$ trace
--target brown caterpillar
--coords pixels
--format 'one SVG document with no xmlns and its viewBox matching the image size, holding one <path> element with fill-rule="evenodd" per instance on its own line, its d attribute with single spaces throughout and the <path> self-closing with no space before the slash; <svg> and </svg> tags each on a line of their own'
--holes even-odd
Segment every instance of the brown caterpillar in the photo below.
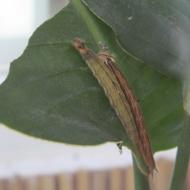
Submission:
<svg viewBox="0 0 190 190">
<path fill-rule="evenodd" d="M 122 73 L 117 66 L 115 61 L 109 52 L 105 49 L 100 50 L 98 54 L 94 53 L 93 51 L 86 47 L 84 41 L 76 37 L 72 43 L 75 48 L 80 54 L 84 60 L 103 89 L 105 93 L 122 124 L 132 145 L 132 151 L 137 161 L 139 167 L 142 172 L 146 175 L 152 174 L 155 169 L 155 164 L 148 135 L 146 128 L 145 129 L 142 113 L 139 104 L 137 100 L 129 86 L 127 81 Z"/>
</svg>

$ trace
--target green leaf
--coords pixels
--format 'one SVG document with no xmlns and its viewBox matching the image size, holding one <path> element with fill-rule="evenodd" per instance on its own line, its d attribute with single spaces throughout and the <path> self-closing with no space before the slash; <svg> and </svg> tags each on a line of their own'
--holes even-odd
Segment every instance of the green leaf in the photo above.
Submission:
<svg viewBox="0 0 190 190">
<path fill-rule="evenodd" d="M 14 129 L 33 136 L 41 138 L 65 143 L 90 145 L 97 144 L 109 141 L 127 141 L 127 137 L 123 128 L 98 83 L 80 56 L 71 45 L 73 38 L 78 37 L 85 39 L 89 47 L 96 51 L 98 51 L 98 41 L 105 43 L 116 58 L 118 65 L 125 75 L 128 80 L 131 87 L 139 100 L 145 118 L 145 122 L 149 132 L 154 151 L 166 149 L 176 146 L 180 131 L 184 124 L 184 113 L 182 105 L 181 85 L 178 81 L 167 77 L 149 67 L 134 57 L 129 54 L 124 52 L 118 44 L 114 34 L 111 29 L 90 12 L 79 0 L 74 0 L 69 5 L 53 18 L 42 25 L 37 30 L 32 36 L 27 47 L 22 56 L 12 63 L 8 77 L 4 83 L 0 86 L 0 121 L 10 127 Z"/>
<path fill-rule="evenodd" d="M 190 57 L 190 21 L 189 23 L 190 15 L 190 0 L 166 0 L 162 1 L 156 0 L 124 0 L 126 1 L 120 0 L 83 0 L 89 8 L 113 29 L 123 47 L 129 52 L 146 63 L 156 68 L 165 73 L 170 74 L 176 77 L 184 77 L 188 67 L 188 74 L 190 69 L 189 65 Z"/>
<path fill-rule="evenodd" d="M 116 35 L 120 43 L 124 49 L 145 63 L 155 68 L 170 77 L 171 76 L 176 78 L 182 82 L 184 97 L 183 104 L 186 111 L 190 116 L 189 86 L 190 80 L 189 81 L 190 65 L 189 63 L 190 59 L 190 21 L 189 23 L 190 15 L 190 1 L 186 0 L 167 0 L 163 1 L 153 0 L 149 1 L 145 0 L 137 1 L 139 0 L 128 0 L 124 1 L 120 0 L 106 0 L 102 2 L 101 0 L 82 0 L 89 8 L 94 13 L 111 27 Z"/>
</svg>

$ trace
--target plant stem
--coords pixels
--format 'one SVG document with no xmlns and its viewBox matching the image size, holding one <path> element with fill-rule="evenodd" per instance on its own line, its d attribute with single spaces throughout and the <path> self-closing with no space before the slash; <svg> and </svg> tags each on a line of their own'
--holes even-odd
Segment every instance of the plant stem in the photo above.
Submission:
<svg viewBox="0 0 190 190">
<path fill-rule="evenodd" d="M 94 39 L 97 44 L 100 42 L 104 42 L 105 38 L 105 37 L 101 31 L 101 30 L 98 25 L 95 19 L 94 15 L 92 15 L 92 14 L 87 8 L 81 0 L 71 0 L 72 4 L 78 12 L 80 16 L 81 16 L 83 20 L 86 24 L 87 27 L 92 35 Z"/>
<path fill-rule="evenodd" d="M 133 162 L 134 178 L 135 186 L 135 190 L 147 190 L 151 189 L 149 187 L 148 177 L 142 174 L 137 165 L 136 162 L 135 158 L 133 156 Z"/>
<path fill-rule="evenodd" d="M 178 150 L 177 153 L 175 166 L 172 179 L 170 190 L 183 190 L 185 185 L 186 175 L 187 172 L 190 155 L 190 119 L 188 115 L 182 132 L 181 137 L 179 140 Z"/>
</svg>

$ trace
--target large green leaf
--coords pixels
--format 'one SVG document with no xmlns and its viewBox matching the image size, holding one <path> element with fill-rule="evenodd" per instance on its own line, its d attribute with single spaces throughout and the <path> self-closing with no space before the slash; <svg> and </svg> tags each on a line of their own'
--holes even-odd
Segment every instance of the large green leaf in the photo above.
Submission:
<svg viewBox="0 0 190 190">
<path fill-rule="evenodd" d="M 188 72 L 189 74 L 190 48 L 190 21 L 189 23 L 190 15 L 190 0 L 166 0 L 162 1 L 158 0 L 108 0 L 83 0 L 91 10 L 109 25 L 112 27 L 120 42 L 126 50 L 145 62 L 145 63 L 157 68 L 163 72 L 171 74 L 178 77 L 184 76 L 188 68 Z"/>
<path fill-rule="evenodd" d="M 90 9 L 92 11 L 112 28 L 117 36 L 119 41 L 126 50 L 149 65 L 168 75 L 172 75 L 180 80 L 183 86 L 183 90 L 184 98 L 183 102 L 185 110 L 190 116 L 190 103 L 189 99 L 190 95 L 189 75 L 190 71 L 190 21 L 190 0 L 167 0 L 163 1 L 155 0 L 132 0 L 106 0 L 102 2 L 101 0 L 82 0 Z"/>
<path fill-rule="evenodd" d="M 72 38 L 79 37 L 85 39 L 89 47 L 97 51 L 98 47 L 98 42 L 101 41 L 107 45 L 116 58 L 118 65 L 126 76 L 141 105 L 154 150 L 155 151 L 164 149 L 176 146 L 179 134 L 184 122 L 184 114 L 182 106 L 181 86 L 177 80 L 171 79 L 152 69 L 137 59 L 130 55 L 125 53 L 116 42 L 115 37 L 111 29 L 102 22 L 77 0 L 74 0 L 56 16 L 39 27 L 30 40 L 28 46 L 21 57 L 12 63 L 8 77 L 4 83 L 0 86 L 0 121 L 10 127 L 33 136 L 60 142 L 75 144 L 97 144 L 109 141 L 128 141 L 125 132 L 98 83 L 84 62 L 71 45 Z M 113 20 L 116 14 L 114 11 Z"/>
</svg>

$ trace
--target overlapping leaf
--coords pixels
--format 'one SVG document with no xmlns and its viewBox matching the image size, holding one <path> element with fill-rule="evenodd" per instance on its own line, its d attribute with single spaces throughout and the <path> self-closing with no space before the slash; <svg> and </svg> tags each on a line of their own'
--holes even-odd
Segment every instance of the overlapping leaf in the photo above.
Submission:
<svg viewBox="0 0 190 190">
<path fill-rule="evenodd" d="M 189 0 L 167 0 L 163 1 L 155 0 L 124 0 L 107 0 L 103 1 L 99 0 L 83 0 L 92 11 L 103 20 L 112 27 L 123 47 L 128 51 L 146 63 L 157 68 L 163 72 L 172 74 L 178 77 L 184 76 L 184 72 L 189 68 L 190 53 L 190 21 L 189 23 L 190 15 L 190 4 Z"/>
<path fill-rule="evenodd" d="M 106 0 L 102 2 L 101 0 L 82 0 L 90 9 L 96 15 L 109 25 L 114 31 L 123 47 L 129 52 L 145 63 L 151 66 L 165 74 L 176 78 L 182 82 L 184 98 L 183 102 L 185 110 L 190 114 L 190 103 L 189 99 L 190 95 L 189 79 L 190 67 L 190 21 L 190 0 L 168 0 L 164 1 L 154 0 L 132 0 L 134 1 L 128 0 L 125 1 L 121 0 Z"/>
</svg>

